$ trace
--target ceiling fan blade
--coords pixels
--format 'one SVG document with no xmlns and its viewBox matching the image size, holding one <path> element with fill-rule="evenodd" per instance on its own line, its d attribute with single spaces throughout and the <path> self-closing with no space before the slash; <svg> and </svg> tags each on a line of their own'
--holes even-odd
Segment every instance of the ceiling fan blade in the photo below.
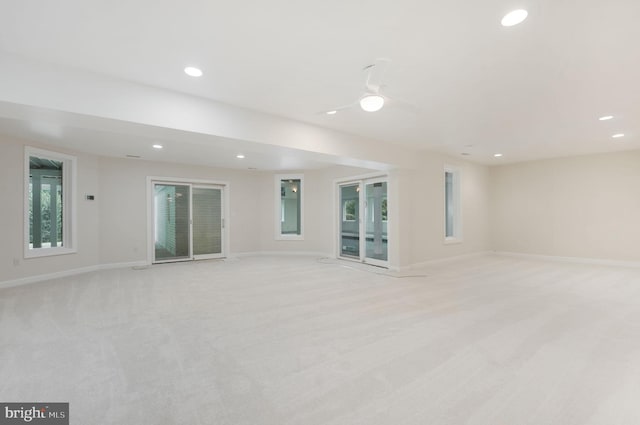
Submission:
<svg viewBox="0 0 640 425">
<path fill-rule="evenodd" d="M 379 94 L 381 88 L 384 75 L 391 60 L 387 58 L 377 58 L 375 62 L 364 67 L 363 70 L 366 74 L 365 85 L 365 92 L 361 94 L 357 101 L 338 107 L 317 112 L 317 114 L 321 114 L 334 115 L 341 111 L 359 106 L 362 98 L 368 95 L 379 95 L 384 98 L 385 96 Z"/>
<path fill-rule="evenodd" d="M 381 88 L 381 94 L 390 105 L 415 113 L 419 113 L 422 109 L 414 103 L 410 102 L 394 93 L 389 93 L 385 84 Z"/>
<path fill-rule="evenodd" d="M 422 110 L 418 106 L 410 102 L 394 97 L 385 97 L 391 106 L 397 108 L 416 114 L 417 114 Z"/>
<path fill-rule="evenodd" d="M 387 70 L 389 64 L 391 60 L 387 58 L 378 58 L 374 63 L 366 66 L 363 69 L 367 74 L 365 85 L 367 91 L 376 94 L 378 93 L 382 84 L 384 76 Z"/>
<path fill-rule="evenodd" d="M 318 112 L 317 114 L 323 114 L 332 115 L 341 111 L 346 110 L 352 108 L 357 105 L 357 102 L 352 103 L 334 108 L 329 109 Z"/>
</svg>

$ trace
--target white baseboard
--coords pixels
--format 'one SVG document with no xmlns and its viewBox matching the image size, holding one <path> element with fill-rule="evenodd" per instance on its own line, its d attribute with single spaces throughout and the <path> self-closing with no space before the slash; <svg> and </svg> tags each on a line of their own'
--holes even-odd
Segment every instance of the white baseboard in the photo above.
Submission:
<svg viewBox="0 0 640 425">
<path fill-rule="evenodd" d="M 136 261 L 138 262 L 117 263 L 98 265 L 84 267 L 56 272 L 37 275 L 11 280 L 4 281 L 0 282 L 0 289 L 19 286 L 38 282 L 48 280 L 88 273 L 103 270 L 135 267 L 148 265 L 146 261 Z"/>
<path fill-rule="evenodd" d="M 98 270 L 103 270 L 116 269 L 125 268 L 140 267 L 149 266 L 149 264 L 146 260 L 142 260 L 140 261 L 121 263 L 117 263 L 105 264 L 98 266 Z"/>
<path fill-rule="evenodd" d="M 399 267 L 400 271 L 405 272 L 416 269 L 453 262 L 470 259 L 486 255 L 490 255 L 493 254 L 493 251 L 480 251 L 476 252 L 454 256 L 430 260 L 424 262 L 416 263 L 407 266 Z"/>
<path fill-rule="evenodd" d="M 320 257 L 332 257 L 332 255 L 327 253 L 308 251 L 254 251 L 250 252 L 245 252 L 231 253 L 227 258 L 239 258 L 261 256 L 297 256 Z"/>
<path fill-rule="evenodd" d="M 640 262 L 636 261 L 625 261 L 606 259 L 601 259 L 581 257 L 573 257 L 553 256 L 534 254 L 500 251 L 494 251 L 496 255 L 533 260 L 537 260 L 559 262 L 595 265 L 640 268 Z"/>
<path fill-rule="evenodd" d="M 481 251 L 478 252 L 431 260 L 402 267 L 389 267 L 389 271 L 404 272 L 416 269 L 474 258 L 486 255 L 495 255 L 533 260 L 572 263 L 594 265 L 640 268 L 640 261 L 626 261 L 577 257 L 564 257 L 501 251 Z M 19 286 L 49 280 L 103 270 L 149 266 L 146 260 L 131 262 L 103 264 L 32 276 L 0 282 L 0 289 Z M 320 252 L 302 251 L 257 251 L 253 252 L 242 252 L 230 254 L 227 258 L 240 258 L 260 256 L 300 256 L 330 258 L 335 259 L 334 255 Z"/>
<path fill-rule="evenodd" d="M 118 263 L 114 263 L 90 266 L 31 276 L 10 280 L 0 282 L 0 289 L 19 286 L 38 282 L 48 280 L 66 277 L 103 270 L 148 266 L 146 259 L 141 261 Z M 230 254 L 228 258 L 238 258 L 256 256 L 298 256 L 321 257 L 329 257 L 329 254 L 319 252 L 297 251 L 265 251 L 261 252 L 247 252 Z"/>
</svg>

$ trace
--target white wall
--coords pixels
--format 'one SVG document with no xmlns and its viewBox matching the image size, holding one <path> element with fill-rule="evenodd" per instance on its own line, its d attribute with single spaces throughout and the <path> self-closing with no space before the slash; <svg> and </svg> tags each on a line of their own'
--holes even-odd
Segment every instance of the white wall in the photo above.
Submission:
<svg viewBox="0 0 640 425">
<path fill-rule="evenodd" d="M 1 262 L 0 282 L 44 274 L 91 267 L 147 261 L 147 176 L 186 178 L 229 182 L 230 188 L 230 216 L 226 218 L 230 229 L 230 254 L 265 252 L 312 252 L 327 256 L 334 253 L 338 230 L 336 215 L 338 211 L 336 179 L 369 174 L 374 170 L 341 166 L 335 166 L 317 170 L 290 170 L 285 173 L 304 173 L 304 241 L 275 240 L 275 195 L 274 172 L 224 169 L 155 162 L 133 159 L 100 157 L 63 151 L 78 157 L 78 254 L 23 260 L 23 167 L 25 142 L 0 137 L 0 182 L 6 201 L 2 210 L 1 229 L 5 240 L 0 245 Z M 480 251 L 488 250 L 487 168 L 437 154 L 424 154 L 421 160 L 422 168 L 396 170 L 389 172 L 389 260 L 393 267 L 404 267 L 431 260 Z M 444 164 L 460 165 L 462 180 L 464 242 L 456 245 L 444 245 Z M 85 201 L 84 194 L 94 194 L 95 201 Z"/>
<path fill-rule="evenodd" d="M 495 167 L 490 170 L 491 194 L 491 230 L 493 238 L 492 244 L 495 250 L 531 254 L 566 257 L 577 257 L 623 261 L 640 261 L 640 151 L 628 152 L 584 156 L 531 162 Z"/>
<path fill-rule="evenodd" d="M 45 257 L 24 259 L 24 219 L 23 215 L 24 165 L 24 149 L 26 142 L 0 136 L 0 192 L 3 198 L 0 210 L 0 232 L 2 239 L 0 246 L 0 282 L 36 275 L 61 272 L 93 266 L 98 263 L 99 251 L 99 201 L 86 201 L 80 196 L 86 193 L 97 194 L 98 184 L 97 157 L 58 150 L 31 143 L 27 145 L 77 156 L 77 169 L 78 183 L 77 216 L 77 253 Z"/>
<path fill-rule="evenodd" d="M 332 233 L 332 183 L 331 176 L 346 172 L 361 172 L 361 170 L 344 167 L 334 167 L 323 170 L 308 170 L 300 173 L 304 174 L 305 236 L 304 241 L 287 241 L 275 240 L 275 194 L 274 172 L 250 171 L 187 166 L 167 163 L 158 163 L 129 159 L 100 158 L 100 189 L 102 201 L 100 259 L 101 263 L 106 264 L 145 260 L 147 243 L 146 222 L 147 218 L 146 201 L 146 176 L 159 176 L 228 181 L 230 185 L 230 216 L 227 221 L 230 226 L 230 254 L 265 252 L 312 252 L 326 254 L 331 253 Z"/>
<path fill-rule="evenodd" d="M 373 171 L 366 169 L 338 166 L 317 170 L 296 170 L 274 173 L 265 173 L 259 184 L 260 212 L 258 219 L 260 224 L 260 234 L 258 251 L 267 252 L 311 252 L 326 255 L 332 255 L 334 247 L 334 239 L 337 239 L 337 232 L 334 228 L 334 211 L 337 207 L 334 198 L 334 180 L 341 177 L 361 175 Z M 275 240 L 275 214 L 276 210 L 274 193 L 275 189 L 275 174 L 302 174 L 304 178 L 304 240 Z"/>
<path fill-rule="evenodd" d="M 259 232 L 259 220 L 255 219 L 256 212 L 263 210 L 260 206 L 257 187 L 262 179 L 261 172 L 191 166 L 176 164 L 144 161 L 135 159 L 121 159 L 104 157 L 99 159 L 100 193 L 101 198 L 100 243 L 100 263 L 105 264 L 147 260 L 147 176 L 223 181 L 229 182 L 230 206 L 230 216 L 225 219 L 230 228 L 230 253 L 253 252 L 259 250 L 256 236 Z"/>
<path fill-rule="evenodd" d="M 491 250 L 489 228 L 489 174 L 488 167 L 474 164 L 451 157 L 435 153 L 424 153 L 422 159 L 422 168 L 418 170 L 406 170 L 399 174 L 398 188 L 400 192 L 401 216 L 401 237 L 404 241 L 400 254 L 402 259 L 401 266 L 413 265 L 435 260 Z M 444 171 L 445 165 L 456 167 L 460 171 L 461 185 L 461 200 L 462 242 L 453 244 L 445 244 L 444 183 Z"/>
<path fill-rule="evenodd" d="M 422 153 L 420 169 L 400 169 L 389 172 L 390 264 L 396 267 L 404 267 L 444 258 L 489 250 L 567 257 L 578 257 L 624 261 L 640 261 L 640 219 L 640 151 L 634 151 L 529 162 L 488 168 L 436 153 Z M 159 176 L 228 181 L 230 185 L 230 254 L 264 252 L 313 252 L 325 255 L 334 253 L 337 228 L 336 179 L 371 173 L 371 170 L 338 166 L 317 170 L 290 170 L 305 175 L 305 237 L 303 241 L 275 240 L 274 172 L 221 169 L 92 156 L 66 151 L 61 152 L 78 156 L 78 254 L 28 259 L 23 259 L 23 167 L 25 142 L 2 136 L 0 140 L 0 188 L 4 201 L 1 209 L 0 282 L 32 276 L 102 265 L 147 261 L 147 176 Z M 444 165 L 457 166 L 461 173 L 463 243 L 449 245 L 444 243 Z M 95 194 L 96 201 L 85 201 L 84 194 Z M 48 147 L 29 143 L 44 150 Z"/>
<path fill-rule="evenodd" d="M 338 166 L 325 169 L 305 171 L 305 241 L 276 241 L 274 229 L 274 172 L 222 169 L 153 162 L 134 159 L 123 159 L 91 156 L 52 148 L 48 149 L 78 156 L 78 253 L 69 255 L 27 259 L 23 259 L 23 169 L 25 144 L 46 149 L 48 147 L 2 137 L 0 141 L 0 187 L 4 196 L 0 229 L 3 235 L 3 242 L 0 246 L 0 282 L 53 273 L 99 266 L 147 261 L 147 176 L 187 178 L 228 182 L 230 191 L 230 215 L 225 219 L 230 228 L 230 254 L 282 251 L 331 253 L 333 244 L 333 179 L 341 175 L 360 174 L 369 170 Z M 84 194 L 95 195 L 95 201 L 85 201 Z"/>
</svg>

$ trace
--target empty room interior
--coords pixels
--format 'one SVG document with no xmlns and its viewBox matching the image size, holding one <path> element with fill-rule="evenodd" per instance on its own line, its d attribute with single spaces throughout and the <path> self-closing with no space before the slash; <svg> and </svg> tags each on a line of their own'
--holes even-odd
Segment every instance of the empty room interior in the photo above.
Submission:
<svg viewBox="0 0 640 425">
<path fill-rule="evenodd" d="M 127 3 L 69 0 L 4 2 L 0 16 L 0 187 L 2 195 L 0 262 L 0 404 L 0 423 L 24 422 L 47 403 L 68 403 L 67 424 L 325 425 L 388 424 L 630 425 L 640 423 L 640 58 L 640 2 L 629 0 L 596 1 L 508 0 L 440 2 L 428 1 L 220 2 L 135 0 Z"/>
</svg>

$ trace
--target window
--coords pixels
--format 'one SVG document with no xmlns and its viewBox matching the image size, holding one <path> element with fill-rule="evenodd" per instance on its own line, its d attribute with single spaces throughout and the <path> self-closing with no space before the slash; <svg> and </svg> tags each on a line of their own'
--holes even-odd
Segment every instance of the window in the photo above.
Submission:
<svg viewBox="0 0 640 425">
<path fill-rule="evenodd" d="M 462 238 L 462 232 L 460 208 L 460 174 L 457 169 L 450 167 L 445 167 L 444 179 L 445 205 L 445 242 L 450 243 L 461 242 Z"/>
<path fill-rule="evenodd" d="M 381 205 L 382 215 L 382 220 L 383 222 L 387 222 L 388 221 L 387 204 L 387 198 L 384 198 L 382 201 Z"/>
<path fill-rule="evenodd" d="M 76 252 L 74 211 L 75 207 L 75 180 L 76 158 L 71 156 L 42 150 L 26 146 L 25 153 L 25 215 L 24 219 L 25 243 L 25 258 L 72 253 Z"/>
<path fill-rule="evenodd" d="M 304 221 L 303 206 L 303 199 L 304 191 L 302 175 L 276 175 L 276 186 L 275 190 L 276 196 L 276 239 L 285 240 L 299 240 L 303 239 L 303 225 Z"/>
<path fill-rule="evenodd" d="M 343 201 L 343 216 L 345 222 L 350 222 L 356 221 L 356 215 L 358 199 L 348 199 Z"/>
</svg>

